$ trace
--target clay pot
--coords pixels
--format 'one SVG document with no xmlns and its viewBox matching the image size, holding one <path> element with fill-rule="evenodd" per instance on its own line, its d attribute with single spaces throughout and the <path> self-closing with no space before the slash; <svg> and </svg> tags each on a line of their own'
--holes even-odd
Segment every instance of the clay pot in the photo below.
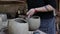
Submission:
<svg viewBox="0 0 60 34">
<path fill-rule="evenodd" d="M 2 27 L 2 18 L 0 16 L 0 31 Z"/>
<path fill-rule="evenodd" d="M 5 14 L 0 14 L 0 16 L 2 20 L 2 25 L 4 29 L 5 26 L 6 28 L 8 23 L 7 16 L 6 14 Z"/>
<path fill-rule="evenodd" d="M 5 14 L 0 14 L 0 18 L 1 17 L 3 22 L 6 21 L 7 21 L 7 15 Z"/>
<path fill-rule="evenodd" d="M 28 34 L 28 28 L 29 30 L 28 25 L 28 24 L 24 19 L 16 18 L 17 19 L 10 20 L 9 23 L 9 34 Z"/>
<path fill-rule="evenodd" d="M 37 31 L 29 31 L 29 34 L 48 34 L 44 32 L 39 30 L 35 30 Z"/>
<path fill-rule="evenodd" d="M 32 17 L 26 20 L 28 20 L 30 30 L 37 30 L 39 28 L 40 24 L 40 17 L 36 16 L 34 16 Z"/>
<path fill-rule="evenodd" d="M 0 29 L 7 27 L 8 20 L 7 19 L 7 15 L 5 14 L 0 14 Z"/>
</svg>

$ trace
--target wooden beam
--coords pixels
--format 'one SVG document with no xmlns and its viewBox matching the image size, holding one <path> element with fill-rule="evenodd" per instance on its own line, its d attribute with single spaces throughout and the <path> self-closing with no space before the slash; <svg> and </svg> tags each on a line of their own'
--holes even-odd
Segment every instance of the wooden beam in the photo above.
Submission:
<svg viewBox="0 0 60 34">
<path fill-rule="evenodd" d="M 22 1 L 0 1 L 0 5 L 3 4 L 24 4 L 26 2 Z"/>
</svg>

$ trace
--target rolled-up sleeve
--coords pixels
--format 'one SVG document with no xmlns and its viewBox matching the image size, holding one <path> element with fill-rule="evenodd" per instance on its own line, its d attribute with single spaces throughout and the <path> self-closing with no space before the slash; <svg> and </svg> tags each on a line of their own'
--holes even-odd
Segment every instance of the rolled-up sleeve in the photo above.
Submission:
<svg viewBox="0 0 60 34">
<path fill-rule="evenodd" d="M 56 0 L 46 0 L 47 4 L 48 4 L 55 8 L 56 10 Z"/>
</svg>

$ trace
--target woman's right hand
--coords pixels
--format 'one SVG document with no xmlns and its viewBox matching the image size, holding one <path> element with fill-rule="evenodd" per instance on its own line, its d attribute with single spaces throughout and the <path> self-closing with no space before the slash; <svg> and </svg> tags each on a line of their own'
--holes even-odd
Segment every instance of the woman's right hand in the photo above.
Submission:
<svg viewBox="0 0 60 34">
<path fill-rule="evenodd" d="M 28 18 L 29 18 L 35 13 L 35 9 L 31 9 L 27 12 Z"/>
</svg>

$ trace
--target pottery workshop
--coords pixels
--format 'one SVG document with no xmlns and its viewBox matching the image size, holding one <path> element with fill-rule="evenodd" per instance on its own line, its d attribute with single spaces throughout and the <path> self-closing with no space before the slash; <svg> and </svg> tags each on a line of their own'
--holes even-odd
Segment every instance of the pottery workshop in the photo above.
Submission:
<svg viewBox="0 0 60 34">
<path fill-rule="evenodd" d="M 60 30 L 59 24 L 60 25 L 59 21 L 60 17 L 59 19 L 60 15 L 59 16 L 60 12 L 58 10 L 58 0 L 0 0 L 0 34 L 59 34 Z"/>
</svg>

